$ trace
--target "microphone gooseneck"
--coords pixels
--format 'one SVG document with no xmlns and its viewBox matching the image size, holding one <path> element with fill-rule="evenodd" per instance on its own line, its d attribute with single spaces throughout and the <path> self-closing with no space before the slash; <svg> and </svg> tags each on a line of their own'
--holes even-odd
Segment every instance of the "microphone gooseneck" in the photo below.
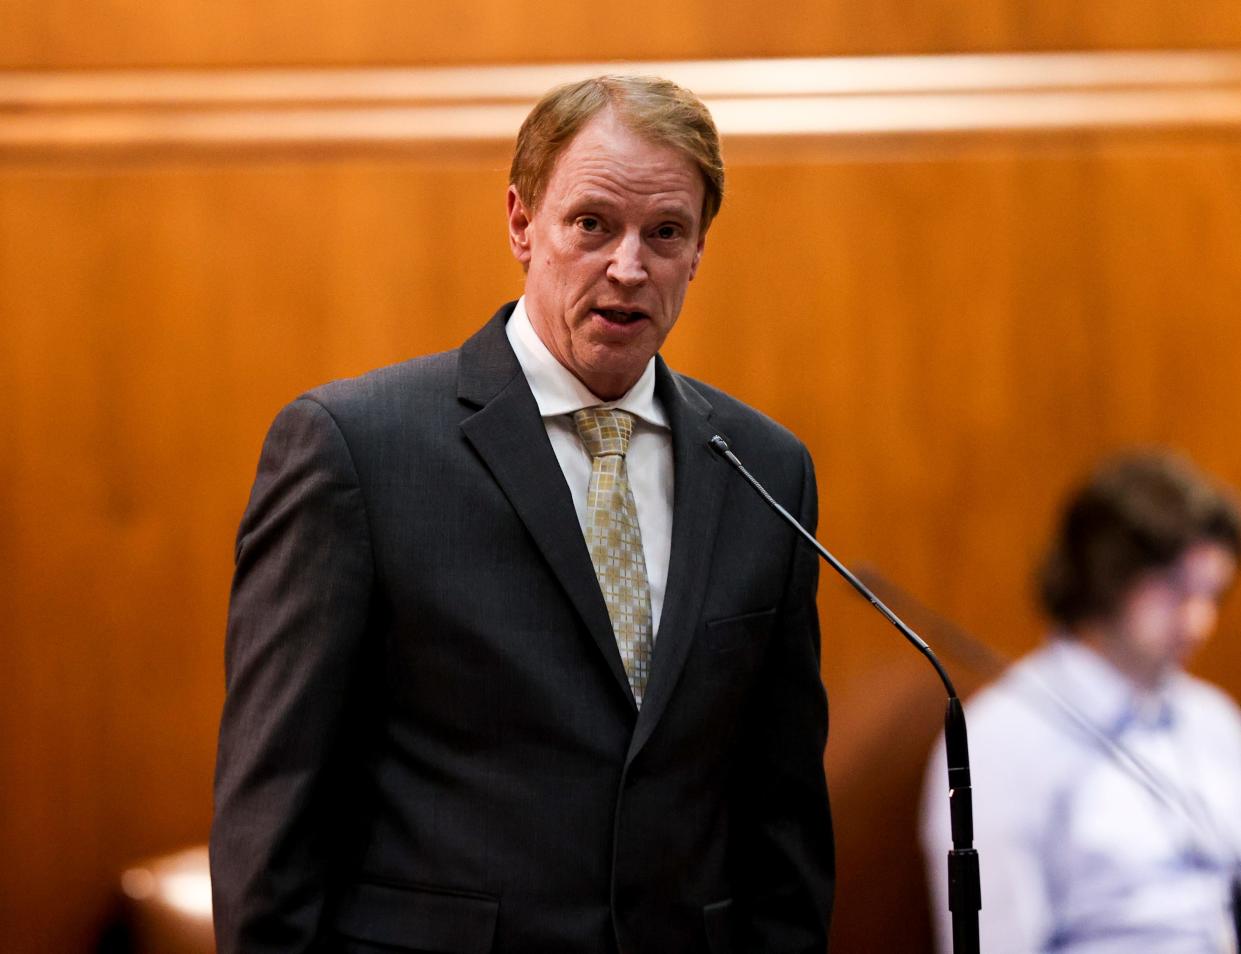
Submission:
<svg viewBox="0 0 1241 954">
<path fill-rule="evenodd" d="M 948 704 L 945 719 L 945 736 L 948 771 L 950 814 L 953 848 L 948 852 L 949 908 L 952 914 L 954 954 L 979 954 L 979 931 L 978 912 L 981 908 L 981 891 L 977 851 L 973 847 L 973 812 L 966 724 L 962 705 L 949 676 L 927 643 L 910 628 L 767 492 L 759 481 L 748 471 L 721 436 L 715 434 L 709 441 L 710 446 L 733 466 L 769 506 L 805 540 L 822 558 L 881 614 L 933 665 L 947 692 Z"/>
</svg>

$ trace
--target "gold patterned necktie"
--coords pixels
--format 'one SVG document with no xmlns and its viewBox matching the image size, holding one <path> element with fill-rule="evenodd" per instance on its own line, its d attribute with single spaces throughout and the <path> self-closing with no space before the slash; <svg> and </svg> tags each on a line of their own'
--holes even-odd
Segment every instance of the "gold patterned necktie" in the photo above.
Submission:
<svg viewBox="0 0 1241 954">
<path fill-rule="evenodd" d="M 587 495 L 585 538 L 610 617 L 623 664 L 637 705 L 641 705 L 651 666 L 652 644 L 652 619 L 648 578 L 636 508 L 627 477 L 625 458 L 633 428 L 633 417 L 623 410 L 596 408 L 577 410 L 573 418 L 582 441 L 593 461 Z"/>
</svg>

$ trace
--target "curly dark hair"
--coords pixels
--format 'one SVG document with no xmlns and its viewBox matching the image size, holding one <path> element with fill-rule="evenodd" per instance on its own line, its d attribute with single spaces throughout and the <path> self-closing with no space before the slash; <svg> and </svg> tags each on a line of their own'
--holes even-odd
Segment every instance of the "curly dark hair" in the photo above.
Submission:
<svg viewBox="0 0 1241 954">
<path fill-rule="evenodd" d="M 1042 605 L 1054 621 L 1069 627 L 1087 620 L 1105 618 L 1117 609 L 1127 590 L 1143 573 L 1172 565 L 1191 545 L 1206 541 L 1221 543 L 1236 557 L 1241 551 L 1241 521 L 1231 495 L 1199 471 L 1186 459 L 1169 451 L 1137 451 L 1107 460 L 1068 501 L 1038 579 Z"/>
</svg>

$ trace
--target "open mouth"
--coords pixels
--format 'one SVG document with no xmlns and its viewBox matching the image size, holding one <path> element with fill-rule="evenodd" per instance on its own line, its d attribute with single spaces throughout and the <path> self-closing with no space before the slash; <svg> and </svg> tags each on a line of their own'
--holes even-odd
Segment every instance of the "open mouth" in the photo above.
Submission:
<svg viewBox="0 0 1241 954">
<path fill-rule="evenodd" d="M 610 323 L 623 325 L 632 323 L 646 319 L 648 316 L 646 312 L 615 309 L 593 309 L 593 313 L 603 318 Z"/>
</svg>

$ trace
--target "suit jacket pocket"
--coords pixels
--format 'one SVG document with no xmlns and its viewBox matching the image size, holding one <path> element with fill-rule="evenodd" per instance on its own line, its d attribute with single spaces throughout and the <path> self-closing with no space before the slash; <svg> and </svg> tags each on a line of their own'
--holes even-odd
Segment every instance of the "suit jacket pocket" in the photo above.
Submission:
<svg viewBox="0 0 1241 954">
<path fill-rule="evenodd" d="M 438 890 L 433 888 L 360 882 L 347 891 L 336 911 L 334 927 L 339 934 L 362 941 L 385 945 L 399 949 L 447 954 L 486 954 L 491 951 L 500 900 L 488 896 Z"/>
<path fill-rule="evenodd" d="M 730 898 L 707 905 L 703 908 L 704 925 L 708 948 L 712 954 L 732 954 L 734 949 L 733 940 L 732 902 Z"/>
<path fill-rule="evenodd" d="M 777 612 L 774 608 L 713 620 L 707 622 L 703 642 L 703 648 L 710 652 L 724 652 L 753 645 L 761 641 L 773 622 Z"/>
</svg>

